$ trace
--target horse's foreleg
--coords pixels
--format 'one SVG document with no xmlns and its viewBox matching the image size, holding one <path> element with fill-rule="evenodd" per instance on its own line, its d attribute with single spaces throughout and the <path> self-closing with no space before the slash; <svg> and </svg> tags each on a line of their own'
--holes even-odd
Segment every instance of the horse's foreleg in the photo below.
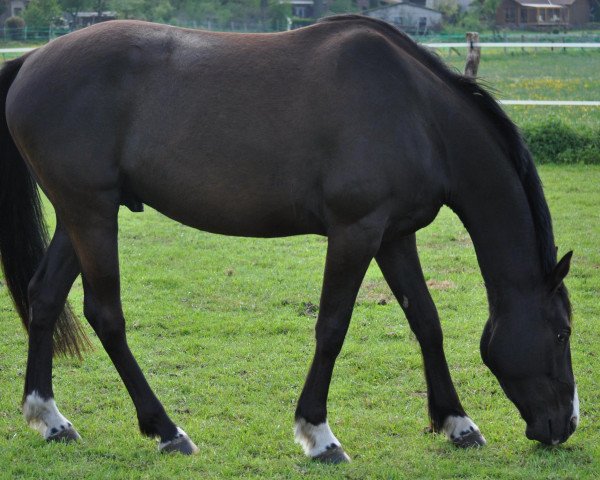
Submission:
<svg viewBox="0 0 600 480">
<path fill-rule="evenodd" d="M 136 409 L 141 432 L 147 436 L 160 438 L 159 450 L 164 451 L 177 451 L 187 454 L 195 453 L 197 448 L 185 433 L 174 424 L 167 415 L 162 405 L 152 391 L 129 348 L 125 332 L 125 322 L 121 306 L 117 242 L 117 219 L 115 210 L 114 215 L 96 216 L 92 218 L 88 215 L 71 228 L 70 233 L 81 265 L 84 291 L 84 313 L 119 373 L 132 399 Z"/>
<path fill-rule="evenodd" d="M 23 413 L 29 424 L 36 429 L 48 440 L 77 440 L 79 436 L 68 420 L 60 413 L 55 404 L 52 383 L 53 332 L 58 318 L 64 307 L 68 293 L 79 272 L 79 265 L 70 241 L 62 226 L 58 223 L 54 236 L 42 261 L 30 283 L 28 292 L 30 308 L 29 339 L 29 348 L 24 391 Z"/>
<path fill-rule="evenodd" d="M 326 404 L 334 363 L 341 349 L 349 324 L 356 296 L 369 264 L 379 247 L 380 236 L 371 230 L 357 225 L 340 229 L 330 233 L 329 238 L 324 278 L 318 318 L 316 326 L 316 352 L 296 410 L 296 439 L 303 447 L 307 455 L 318 460 L 331 463 L 349 461 L 338 440 L 332 433 L 328 424 Z"/>
<path fill-rule="evenodd" d="M 475 446 L 484 445 L 485 441 L 478 428 L 466 414 L 461 404 L 451 379 L 443 349 L 443 335 L 437 311 L 426 285 L 419 260 L 414 234 L 396 241 L 383 244 L 376 258 L 386 280 L 405 313 L 411 328 L 420 344 L 422 352 L 428 392 L 428 406 L 432 429 L 438 432 L 444 432 L 453 443 L 459 446 Z"/>
</svg>

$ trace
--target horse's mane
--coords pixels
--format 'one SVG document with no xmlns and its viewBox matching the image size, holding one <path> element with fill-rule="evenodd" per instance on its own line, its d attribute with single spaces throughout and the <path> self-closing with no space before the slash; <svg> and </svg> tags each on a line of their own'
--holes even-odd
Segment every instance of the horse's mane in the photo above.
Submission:
<svg viewBox="0 0 600 480">
<path fill-rule="evenodd" d="M 357 15 L 339 15 L 323 18 L 318 22 L 331 22 L 350 21 L 366 23 L 386 32 L 396 40 L 406 52 L 416 59 L 447 84 L 452 86 L 476 105 L 489 119 L 503 137 L 507 146 L 510 158 L 520 180 L 529 204 L 536 233 L 543 271 L 546 275 L 553 270 L 557 261 L 551 218 L 547 203 L 543 193 L 542 184 L 529 151 L 518 128 L 508 117 L 493 96 L 473 79 L 464 76 L 449 69 L 441 59 L 431 51 L 415 43 L 408 35 L 385 22 L 374 18 Z"/>
</svg>

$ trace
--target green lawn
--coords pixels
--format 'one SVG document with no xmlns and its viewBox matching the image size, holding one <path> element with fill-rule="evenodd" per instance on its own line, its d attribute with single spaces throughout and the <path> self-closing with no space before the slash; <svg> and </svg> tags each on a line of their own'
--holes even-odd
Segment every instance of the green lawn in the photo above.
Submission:
<svg viewBox="0 0 600 480">
<path fill-rule="evenodd" d="M 3 286 L 0 290 L 0 478 L 54 479 L 73 478 L 334 478 L 597 478 L 600 473 L 599 303 L 600 285 L 600 166 L 543 166 L 541 170 L 561 252 L 576 250 L 569 282 L 574 308 L 573 360 L 581 401 L 582 420 L 577 433 L 563 446 L 545 449 L 524 438 L 524 424 L 478 356 L 478 341 L 486 316 L 485 294 L 470 240 L 459 221 L 446 209 L 418 236 L 423 265 L 443 321 L 448 361 L 464 405 L 490 444 L 481 450 L 457 451 L 443 437 L 423 434 L 427 422 L 425 388 L 418 345 L 374 264 L 363 285 L 348 337 L 335 371 L 329 405 L 331 426 L 355 461 L 348 466 L 324 466 L 311 463 L 293 442 L 293 412 L 313 351 L 314 304 L 318 303 L 326 240 L 315 236 L 268 240 L 240 239 L 201 233 L 179 225 L 149 209 L 141 215 L 122 210 L 120 236 L 124 303 L 131 346 L 148 378 L 171 415 L 193 438 L 202 452 L 193 458 L 159 455 L 154 442 L 138 435 L 133 407 L 111 363 L 91 333 L 96 349 L 82 362 L 60 359 L 56 362 L 54 379 L 58 405 L 84 436 L 79 445 L 49 445 L 25 425 L 19 407 L 26 357 L 26 339 Z M 77 283 L 70 297 L 76 309 L 81 312 L 81 284 Z"/>
<path fill-rule="evenodd" d="M 497 98 L 509 100 L 585 100 L 600 101 L 600 49 L 556 51 L 552 52 L 548 49 L 540 49 L 536 51 L 511 49 L 506 53 L 501 49 L 489 49 L 483 48 L 478 75 L 483 82 L 493 89 Z M 587 106 L 567 107 L 525 106 L 506 106 L 505 108 L 513 120 L 520 126 L 547 121 L 549 117 L 557 117 L 567 122 L 572 126 L 586 126 L 598 130 L 600 125 L 600 107 Z M 452 66 L 462 72 L 464 68 L 465 60 L 463 48 L 461 57 L 454 53 L 448 58 L 446 50 L 438 53 Z"/>
<path fill-rule="evenodd" d="M 202 449 L 194 458 L 158 455 L 155 443 L 138 435 L 134 409 L 112 365 L 87 326 L 97 348 L 82 362 L 57 359 L 54 379 L 58 405 L 84 436 L 80 445 L 48 445 L 24 423 L 19 407 L 26 359 L 26 340 L 3 284 L 0 289 L 0 478 L 55 479 L 72 478 L 157 479 L 216 477 L 295 478 L 525 478 L 529 479 L 598 478 L 600 474 L 600 248 L 600 166 L 544 166 L 540 169 L 554 219 L 559 250 L 576 250 L 569 282 L 574 308 L 573 358 L 581 402 L 582 418 L 579 430 L 563 447 L 543 448 L 525 439 L 523 422 L 479 357 L 478 342 L 487 314 L 484 289 L 470 240 L 460 223 L 446 208 L 432 225 L 418 234 L 423 266 L 444 323 L 448 362 L 465 407 L 487 438 L 487 448 L 460 452 L 443 438 L 422 433 L 427 424 L 425 389 L 418 346 L 375 265 L 371 268 L 363 285 L 346 343 L 336 367 L 329 405 L 331 426 L 355 462 L 339 467 L 316 465 L 307 460 L 293 440 L 293 413 L 313 352 L 314 305 L 318 304 L 326 242 L 317 236 L 267 240 L 241 239 L 207 234 L 183 227 L 148 209 L 144 214 L 121 213 L 121 251 L 124 306 L 131 346 L 152 385 L 168 411 Z M 600 99 L 600 51 L 539 52 L 484 51 L 479 73 L 503 98 Z M 520 126 L 556 115 L 573 127 L 599 128 L 600 107 L 506 107 Z M 74 307 L 81 313 L 82 294 L 79 280 L 70 296 Z M 449 61 L 462 71 L 465 58 L 454 55 Z"/>
</svg>

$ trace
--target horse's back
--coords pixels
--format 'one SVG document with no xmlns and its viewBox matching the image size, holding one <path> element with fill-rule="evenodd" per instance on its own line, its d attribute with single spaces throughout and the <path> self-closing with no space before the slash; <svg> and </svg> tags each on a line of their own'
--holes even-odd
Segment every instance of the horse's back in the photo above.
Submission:
<svg viewBox="0 0 600 480">
<path fill-rule="evenodd" d="M 57 40 L 34 53 L 25 64 L 8 99 L 9 125 L 47 191 L 77 171 L 87 191 L 107 190 L 113 185 L 125 186 L 139 198 L 177 220 L 207 230 L 246 235 L 273 235 L 324 231 L 329 217 L 353 206 L 351 215 L 359 217 L 387 202 L 392 194 L 418 179 L 424 186 L 428 159 L 411 149 L 404 152 L 404 163 L 397 160 L 404 138 L 398 133 L 411 129 L 410 138 L 426 140 L 426 133 L 407 122 L 419 108 L 419 97 L 425 94 L 422 80 L 425 70 L 369 21 L 322 23 L 306 29 L 279 34 L 228 34 L 187 30 L 141 22 L 117 21 L 86 29 Z M 397 112 L 404 112 L 399 123 Z M 224 210 L 231 217 L 223 220 Z"/>
</svg>

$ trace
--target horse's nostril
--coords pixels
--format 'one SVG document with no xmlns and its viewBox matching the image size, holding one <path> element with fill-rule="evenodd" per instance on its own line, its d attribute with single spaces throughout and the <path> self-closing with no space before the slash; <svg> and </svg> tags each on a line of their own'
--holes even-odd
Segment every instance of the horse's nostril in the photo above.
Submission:
<svg viewBox="0 0 600 480">
<path fill-rule="evenodd" d="M 577 427 L 577 417 L 572 417 L 570 420 L 569 426 L 570 432 L 569 430 L 569 435 L 575 432 L 575 431 Z"/>
</svg>

